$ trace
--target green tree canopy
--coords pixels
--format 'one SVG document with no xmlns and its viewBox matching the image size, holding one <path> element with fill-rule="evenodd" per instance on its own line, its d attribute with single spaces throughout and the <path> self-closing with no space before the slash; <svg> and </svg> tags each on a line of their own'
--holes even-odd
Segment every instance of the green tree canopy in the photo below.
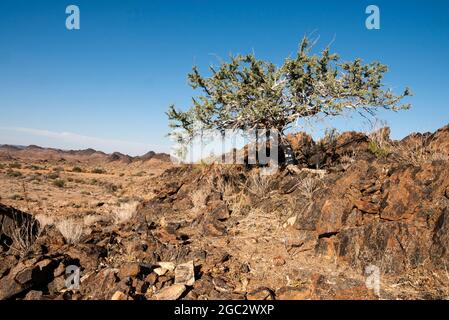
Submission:
<svg viewBox="0 0 449 320">
<path fill-rule="evenodd" d="M 317 55 L 311 52 L 313 46 L 308 38 L 304 37 L 300 44 L 296 57 L 286 59 L 280 68 L 270 62 L 257 59 L 254 54 L 231 56 L 230 62 L 224 62 L 218 67 L 210 67 L 211 76 L 203 77 L 196 66 L 188 76 L 189 83 L 193 89 L 199 89 L 200 95 L 191 99 L 193 104 L 186 112 L 176 109 L 174 105 L 170 106 L 167 114 L 172 128 L 182 128 L 188 137 L 193 137 L 199 129 L 214 129 L 218 130 L 235 129 L 247 130 L 252 129 L 276 129 L 282 137 L 286 131 L 297 119 L 321 115 L 326 116 L 335 116 L 343 114 L 346 110 L 358 112 L 363 115 L 374 115 L 378 109 L 398 110 L 410 108 L 410 104 L 402 104 L 401 100 L 410 93 L 408 88 L 401 94 L 396 96 L 383 82 L 384 75 L 388 69 L 386 65 L 376 62 L 364 64 L 360 58 L 349 62 L 341 62 L 339 55 L 330 52 L 329 46 Z"/>
</svg>

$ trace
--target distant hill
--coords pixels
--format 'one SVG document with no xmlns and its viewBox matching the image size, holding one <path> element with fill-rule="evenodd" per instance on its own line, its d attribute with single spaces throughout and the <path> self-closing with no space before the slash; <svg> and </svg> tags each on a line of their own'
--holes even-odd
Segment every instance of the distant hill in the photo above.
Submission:
<svg viewBox="0 0 449 320">
<path fill-rule="evenodd" d="M 61 160 L 85 162 L 86 161 L 94 163 L 115 162 L 117 161 L 125 163 L 130 163 L 138 161 L 147 161 L 153 159 L 170 162 L 170 155 L 163 153 L 158 153 L 151 151 L 141 156 L 133 157 L 119 152 L 115 152 L 110 154 L 90 148 L 82 150 L 65 150 L 53 148 L 46 148 L 34 145 L 25 146 L 9 145 L 4 144 L 0 146 L 0 158 L 7 159 L 17 158 L 19 159 L 50 160 Z"/>
</svg>

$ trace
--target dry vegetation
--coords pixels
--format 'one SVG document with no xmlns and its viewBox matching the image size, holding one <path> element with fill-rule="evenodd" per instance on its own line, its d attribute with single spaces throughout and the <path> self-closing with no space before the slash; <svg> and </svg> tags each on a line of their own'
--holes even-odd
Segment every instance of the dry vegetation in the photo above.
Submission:
<svg viewBox="0 0 449 320">
<path fill-rule="evenodd" d="M 0 202 L 26 212 L 32 212 L 44 227 L 66 217 L 84 219 L 84 224 L 88 226 L 102 219 L 112 219 L 117 222 L 125 221 L 131 217 L 137 202 L 150 198 L 154 195 L 152 186 L 154 181 L 153 177 L 159 174 L 172 164 L 171 163 L 154 160 L 144 162 L 140 161 L 130 164 L 119 162 L 92 163 L 73 160 L 52 160 L 31 157 L 11 159 L 0 154 Z"/>
</svg>

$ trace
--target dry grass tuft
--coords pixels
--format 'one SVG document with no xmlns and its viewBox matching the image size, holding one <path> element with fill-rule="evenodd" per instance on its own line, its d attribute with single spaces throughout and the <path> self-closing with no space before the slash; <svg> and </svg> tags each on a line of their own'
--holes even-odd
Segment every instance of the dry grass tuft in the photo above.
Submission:
<svg viewBox="0 0 449 320">
<path fill-rule="evenodd" d="M 198 211 L 204 208 L 205 208 L 208 195 L 207 192 L 203 189 L 196 189 L 198 190 L 193 191 L 191 195 L 190 196 L 192 202 L 194 206 L 194 209 Z"/>
<path fill-rule="evenodd" d="M 346 154 L 344 155 L 340 158 L 340 162 L 344 170 L 346 170 L 356 161 L 355 158 L 355 153 L 354 151 L 350 154 Z"/>
<path fill-rule="evenodd" d="M 54 223 L 54 218 L 46 214 L 38 214 L 34 216 L 37 221 L 38 219 L 40 227 L 43 228 L 48 225 L 53 225 Z"/>
<path fill-rule="evenodd" d="M 61 233 L 64 237 L 67 243 L 71 244 L 75 244 L 79 242 L 80 239 L 84 232 L 84 227 L 83 222 L 78 220 L 73 219 L 69 219 L 58 221 L 60 222 L 56 223 L 56 227 Z"/>
<path fill-rule="evenodd" d="M 104 219 L 101 215 L 91 214 L 89 214 L 83 218 L 83 224 L 86 226 L 90 226 L 100 221 L 103 221 Z"/>
<path fill-rule="evenodd" d="M 256 172 L 256 173 L 249 176 L 245 185 L 244 186 L 248 192 L 252 194 L 261 198 L 263 198 L 267 196 L 270 190 L 270 186 L 272 181 L 272 177 L 268 175 L 260 175 L 260 174 Z"/>
<path fill-rule="evenodd" d="M 140 204 L 137 201 L 126 203 L 121 203 L 120 207 L 113 211 L 113 219 L 116 224 L 120 224 L 125 222 L 131 219 L 136 213 L 138 204 Z"/>
</svg>

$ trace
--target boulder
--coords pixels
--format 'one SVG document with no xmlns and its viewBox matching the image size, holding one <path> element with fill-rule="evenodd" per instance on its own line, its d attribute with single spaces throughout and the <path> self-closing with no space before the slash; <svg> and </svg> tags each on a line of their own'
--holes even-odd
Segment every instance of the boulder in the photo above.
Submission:
<svg viewBox="0 0 449 320">
<path fill-rule="evenodd" d="M 53 272 L 59 263 L 55 260 L 48 259 L 38 260 L 36 257 L 31 259 L 22 261 L 12 268 L 7 276 L 0 279 L 0 300 L 11 298 L 24 292 L 34 287 L 39 287 L 48 284 L 53 278 Z"/>
<path fill-rule="evenodd" d="M 136 277 L 141 271 L 141 267 L 140 263 L 136 262 L 131 262 L 133 263 L 127 263 L 122 266 L 119 271 L 118 276 L 120 279 L 124 279 L 128 277 Z"/>
<path fill-rule="evenodd" d="M 186 286 L 193 286 L 195 282 L 194 268 L 194 264 L 192 260 L 188 262 L 184 263 L 177 266 L 175 270 L 175 284 L 182 284 Z"/>
<path fill-rule="evenodd" d="M 112 296 L 110 300 L 115 300 L 113 301 L 122 300 L 129 300 L 129 297 L 127 295 L 120 291 L 116 291 Z"/>
<path fill-rule="evenodd" d="M 443 269 L 447 268 L 447 261 L 449 261 L 449 209 L 447 209 L 443 212 L 442 212 L 437 221 L 436 225 L 432 239 L 431 254 L 432 259 L 435 264 Z"/>
<path fill-rule="evenodd" d="M 181 284 L 175 284 L 164 288 L 154 295 L 154 299 L 157 300 L 176 300 L 181 297 L 181 295 L 185 292 L 186 288 L 185 285 Z"/>
</svg>

